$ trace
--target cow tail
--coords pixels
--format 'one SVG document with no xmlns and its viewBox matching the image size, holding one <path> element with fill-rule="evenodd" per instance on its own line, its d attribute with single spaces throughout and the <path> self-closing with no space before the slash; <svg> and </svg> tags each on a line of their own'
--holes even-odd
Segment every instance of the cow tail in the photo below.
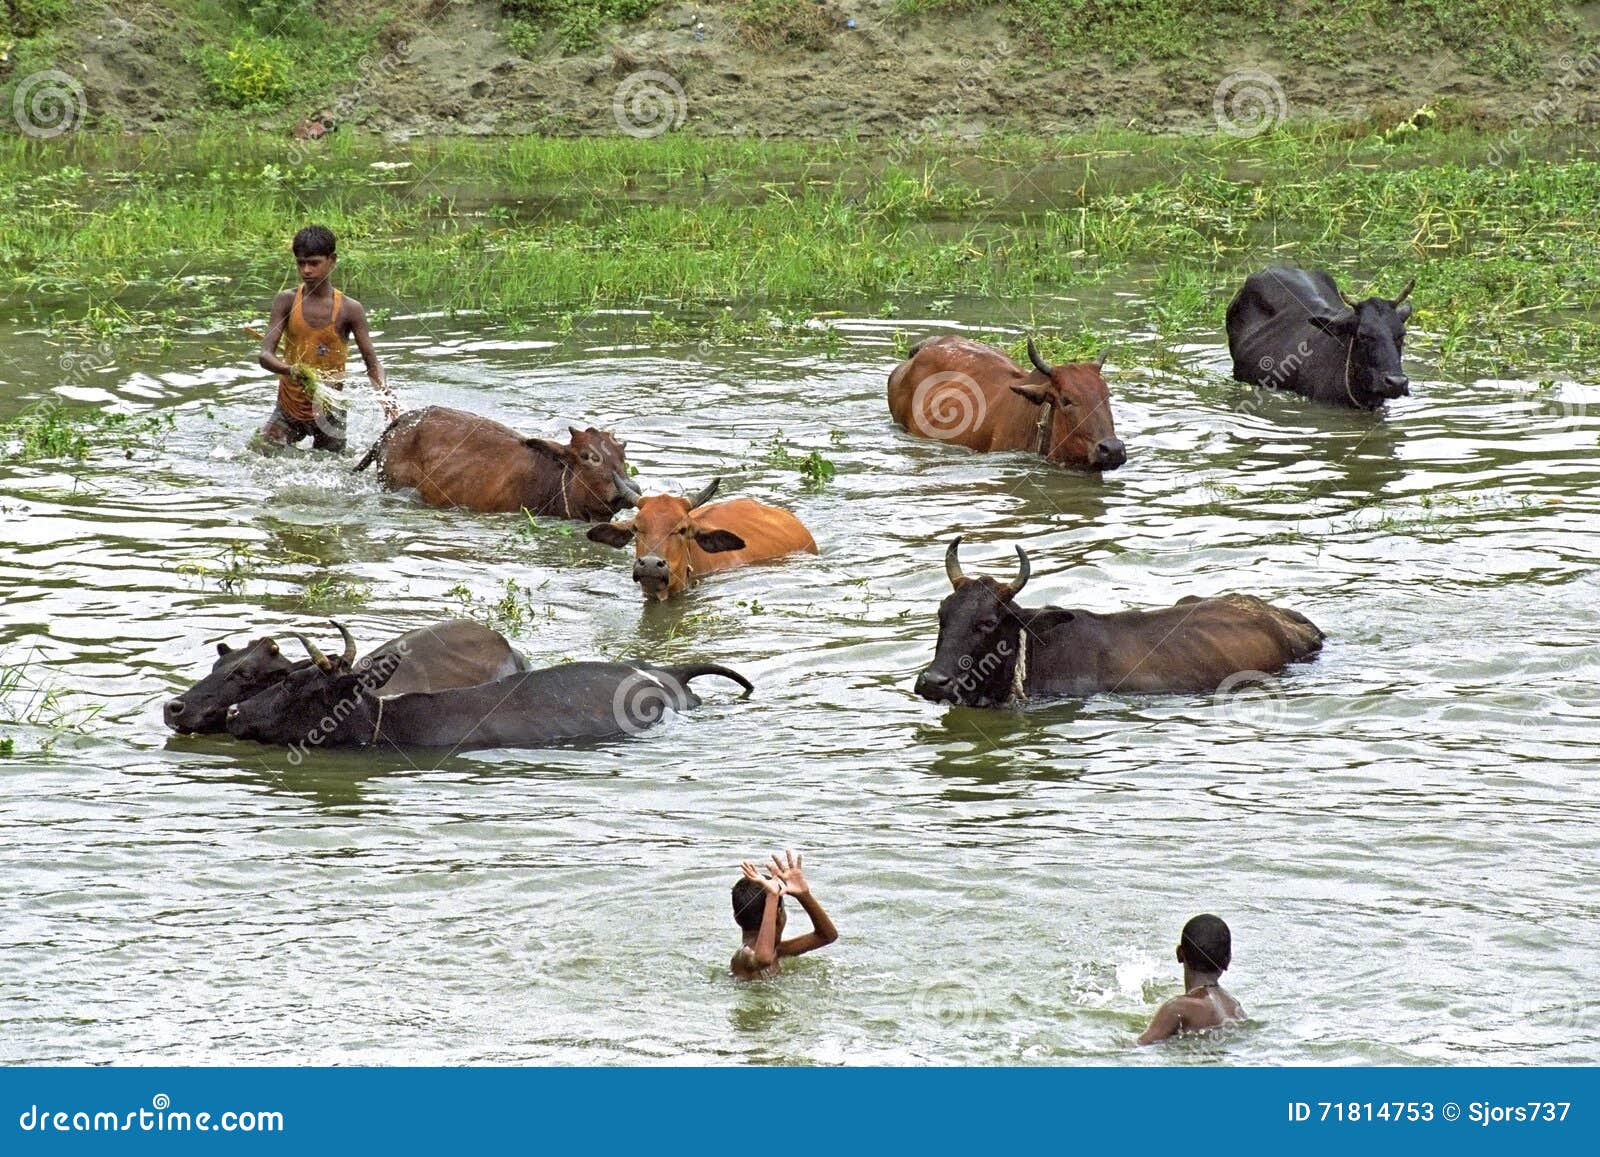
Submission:
<svg viewBox="0 0 1600 1157">
<path fill-rule="evenodd" d="M 351 473 L 359 473 L 363 471 L 375 460 L 398 425 L 410 415 L 402 414 L 388 424 L 359 462 L 351 469 Z"/>
<path fill-rule="evenodd" d="M 744 676 L 726 667 L 715 664 L 703 663 L 660 667 L 660 670 L 671 676 L 686 688 L 692 679 L 705 675 L 717 675 L 737 683 L 744 688 L 744 697 L 748 697 L 754 690 L 753 684 Z"/>
</svg>

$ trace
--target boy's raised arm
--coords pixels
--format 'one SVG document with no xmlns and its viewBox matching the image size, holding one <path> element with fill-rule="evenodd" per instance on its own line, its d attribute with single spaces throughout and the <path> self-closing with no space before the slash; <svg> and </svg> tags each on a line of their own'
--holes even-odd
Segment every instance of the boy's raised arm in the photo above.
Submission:
<svg viewBox="0 0 1600 1157">
<path fill-rule="evenodd" d="M 812 921 L 814 931 L 784 941 L 777 946 L 778 955 L 786 957 L 799 955 L 833 943 L 839 936 L 831 919 L 812 894 L 803 873 L 803 857 L 786 851 L 787 863 L 776 854 L 772 857 L 773 873 L 782 883 L 784 891 L 797 899 Z"/>
<path fill-rule="evenodd" d="M 269 371 L 280 374 L 290 374 L 292 367 L 277 355 L 277 349 L 286 326 L 293 301 L 293 292 L 285 291 L 278 294 L 274 300 L 267 329 L 263 336 L 261 349 L 258 359 L 260 365 Z"/>
<path fill-rule="evenodd" d="M 747 861 L 740 864 L 744 877 L 758 882 L 766 892 L 762 920 L 754 945 L 745 945 L 734 955 L 733 966 L 735 971 L 748 975 L 757 975 L 769 969 L 776 963 L 778 956 L 777 931 L 777 916 L 783 885 L 779 880 L 766 878 L 753 863 Z"/>
</svg>

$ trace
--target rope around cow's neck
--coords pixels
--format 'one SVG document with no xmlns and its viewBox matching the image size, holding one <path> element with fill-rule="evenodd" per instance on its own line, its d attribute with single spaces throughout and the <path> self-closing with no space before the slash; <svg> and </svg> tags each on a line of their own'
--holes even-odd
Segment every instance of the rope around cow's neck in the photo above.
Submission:
<svg viewBox="0 0 1600 1157">
<path fill-rule="evenodd" d="M 369 745 L 376 745 L 378 741 L 381 728 L 381 723 L 383 711 L 384 701 L 383 697 L 377 697 L 377 710 L 373 734 Z"/>
<path fill-rule="evenodd" d="M 1017 663 L 1015 664 L 1010 693 L 1013 699 L 1027 699 L 1026 689 L 1027 665 L 1027 643 L 1028 633 L 1025 625 L 1019 635 L 1019 649 Z"/>
<path fill-rule="evenodd" d="M 1353 352 L 1357 337 L 1353 335 L 1348 346 L 1344 378 L 1344 384 L 1348 398 L 1351 404 L 1359 408 L 1361 404 L 1355 398 L 1351 383 L 1351 373 L 1353 362 Z"/>
<path fill-rule="evenodd" d="M 560 490 L 565 519 L 571 520 L 570 503 L 566 486 L 567 477 L 570 469 L 570 464 L 563 463 L 560 481 Z"/>
<path fill-rule="evenodd" d="M 1048 430 L 1053 412 L 1053 402 L 1047 401 L 1042 403 L 1040 416 L 1036 424 L 1036 443 L 1035 452 L 1044 455 L 1046 451 L 1045 447 Z"/>
</svg>

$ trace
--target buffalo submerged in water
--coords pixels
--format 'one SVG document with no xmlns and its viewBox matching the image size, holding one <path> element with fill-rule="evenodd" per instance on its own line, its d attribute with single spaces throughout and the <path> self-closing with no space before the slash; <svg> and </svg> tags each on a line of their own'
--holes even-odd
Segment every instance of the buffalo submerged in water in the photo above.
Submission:
<svg viewBox="0 0 1600 1157">
<path fill-rule="evenodd" d="M 1056 607 L 1023 608 L 1014 601 L 1029 580 L 1030 566 L 1026 552 L 1018 545 L 1019 575 L 1012 584 L 965 576 L 958 557 L 960 537 L 947 547 L 946 570 L 954 591 L 941 603 L 935 659 L 916 679 L 915 693 L 930 700 L 970 706 L 995 706 L 1030 696 L 1087 696 L 1102 692 L 1146 693 L 1210 691 L 1237 675 L 1269 673 L 1318 653 L 1324 634 L 1302 615 L 1250 595 L 1226 594 L 1210 598 L 1187 597 L 1168 609 L 1106 613 Z"/>
<path fill-rule="evenodd" d="M 525 659 L 497 632 L 469 620 L 451 620 L 405 633 L 377 647 L 357 663 L 355 641 L 343 624 L 332 622 L 344 640 L 343 662 L 361 671 L 373 666 L 392 671 L 384 686 L 384 696 L 476 685 L 529 669 Z M 218 657 L 209 674 L 163 706 L 164 722 L 179 734 L 224 732 L 227 708 L 247 700 L 281 682 L 294 671 L 311 665 L 311 660 L 290 661 L 274 638 L 264 637 L 236 649 L 221 641 L 217 645 Z"/>
<path fill-rule="evenodd" d="M 1410 280 L 1394 300 L 1376 296 L 1356 301 L 1345 296 L 1327 272 L 1271 266 L 1250 276 L 1227 308 L 1226 329 L 1235 378 L 1244 382 L 1290 390 L 1322 403 L 1372 410 L 1383 406 L 1387 400 L 1409 395 L 1409 380 L 1401 365 L 1406 323 L 1413 309 L 1407 300 L 1416 280 Z"/>
<path fill-rule="evenodd" d="M 434 747 L 535 747 L 636 734 L 661 720 L 668 710 L 683 712 L 701 703 L 688 684 L 699 676 L 718 675 L 740 684 L 747 697 L 755 688 L 742 674 L 712 663 L 655 666 L 641 662 L 577 662 L 530 671 L 471 687 L 379 698 L 385 674 L 377 669 L 363 673 L 313 650 L 313 663 L 295 671 L 272 688 L 228 710 L 227 731 L 237 738 L 297 746 L 363 746 L 380 743 Z"/>
</svg>

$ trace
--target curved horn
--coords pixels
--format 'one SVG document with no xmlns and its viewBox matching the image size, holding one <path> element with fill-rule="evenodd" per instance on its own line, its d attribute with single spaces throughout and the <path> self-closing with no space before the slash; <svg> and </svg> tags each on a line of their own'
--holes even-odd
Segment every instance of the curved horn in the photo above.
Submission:
<svg viewBox="0 0 1600 1157">
<path fill-rule="evenodd" d="M 958 536 L 952 540 L 947 549 L 945 560 L 946 572 L 953 588 L 959 587 L 966 579 L 961 567 L 958 556 L 961 537 Z"/>
<path fill-rule="evenodd" d="M 1096 362 L 1097 368 L 1103 368 L 1108 360 L 1109 354 L 1109 349 L 1102 351 Z"/>
<path fill-rule="evenodd" d="M 296 638 L 305 648 L 312 660 L 319 669 L 325 672 L 331 669 L 332 663 L 318 647 L 302 634 L 292 632 L 292 637 Z"/>
<path fill-rule="evenodd" d="M 1342 289 L 1338 289 L 1337 292 L 1340 299 L 1347 307 L 1353 310 L 1358 310 L 1358 303 L 1345 294 Z"/>
<path fill-rule="evenodd" d="M 632 482 L 619 472 L 613 471 L 613 480 L 621 499 L 626 506 L 637 507 L 637 498 L 641 492 Z"/>
<path fill-rule="evenodd" d="M 1052 374 L 1052 367 L 1042 359 L 1035 344 L 1034 340 L 1031 336 L 1027 342 L 1027 350 L 1028 358 L 1035 368 L 1048 377 Z"/>
<path fill-rule="evenodd" d="M 340 623 L 333 620 L 328 621 L 339 631 L 344 643 L 344 648 L 342 659 L 347 666 L 355 664 L 357 649 L 355 641 L 349 631 Z"/>
<path fill-rule="evenodd" d="M 1392 301 L 1392 305 L 1397 307 L 1406 300 L 1414 288 L 1417 279 L 1414 275 L 1405 285 L 1398 296 Z"/>
<path fill-rule="evenodd" d="M 1031 573 L 1031 568 L 1029 559 L 1023 547 L 1019 543 L 1015 548 L 1019 561 L 1019 571 L 1017 579 L 1010 588 L 1010 594 L 1013 598 L 1023 590 L 1027 583 Z"/>
<path fill-rule="evenodd" d="M 720 484 L 720 478 L 714 478 L 691 502 L 689 508 L 691 512 L 710 500 L 716 493 Z"/>
</svg>

